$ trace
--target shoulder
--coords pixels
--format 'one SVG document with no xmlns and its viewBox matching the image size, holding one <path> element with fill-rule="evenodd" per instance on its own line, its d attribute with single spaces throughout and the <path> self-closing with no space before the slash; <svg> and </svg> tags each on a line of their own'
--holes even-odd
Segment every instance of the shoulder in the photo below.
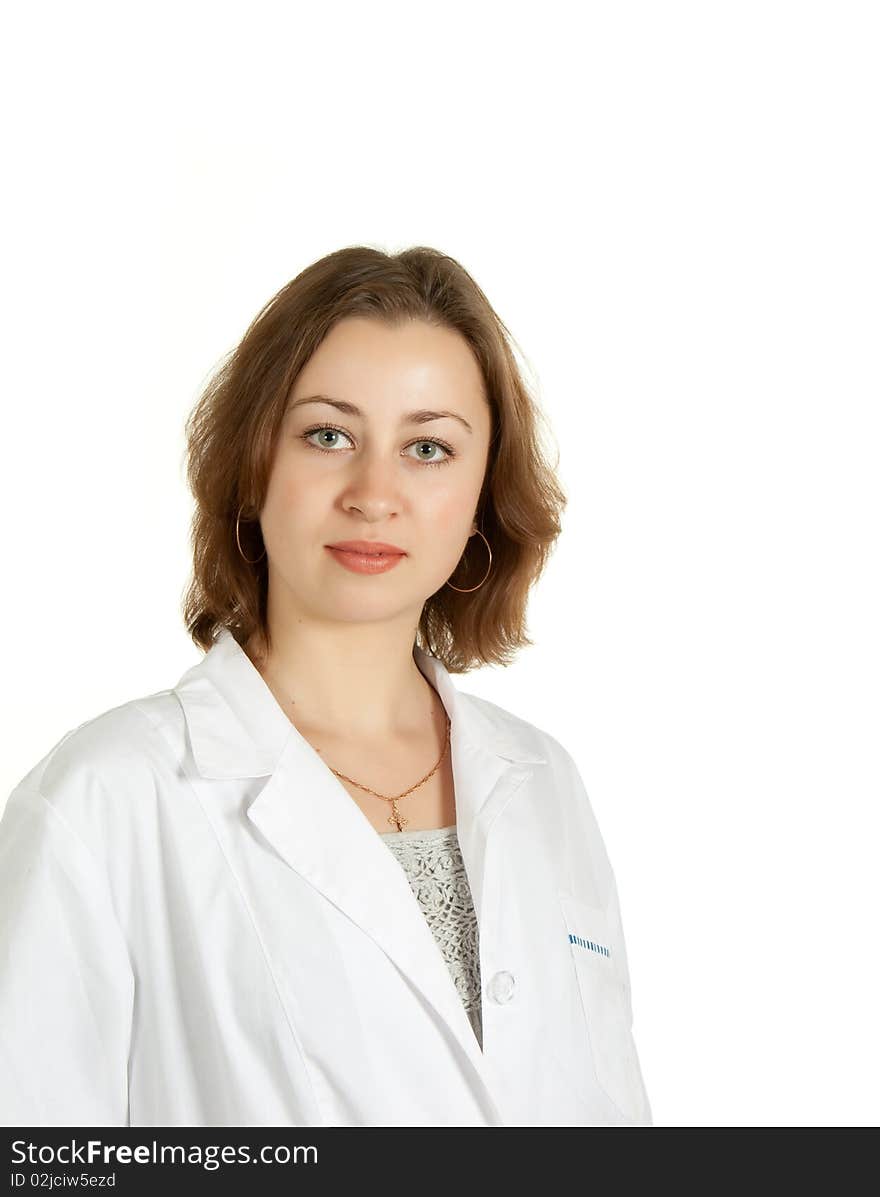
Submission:
<svg viewBox="0 0 880 1197">
<path fill-rule="evenodd" d="M 573 771 L 577 774 L 577 766 L 572 755 L 560 740 L 543 727 L 488 699 L 466 691 L 461 691 L 473 708 L 493 727 L 500 733 L 501 737 L 526 755 L 539 758 L 542 764 L 551 768 L 553 772 L 561 777 Z"/>
<path fill-rule="evenodd" d="M 548 730 L 487 699 L 468 693 L 468 701 L 483 719 L 494 746 L 505 755 L 522 762 L 531 774 L 531 787 L 534 799 L 544 811 L 550 806 L 569 840 L 574 844 L 587 844 L 595 867 L 606 874 L 610 866 L 593 804 L 581 773 L 576 750 L 571 750 Z"/>
<path fill-rule="evenodd" d="M 104 803 L 125 801 L 155 790 L 158 779 L 176 771 L 175 743 L 184 741 L 184 717 L 179 703 L 172 690 L 165 690 L 132 699 L 92 717 L 65 733 L 19 782 L 10 798 L 10 803 L 20 791 L 37 794 L 57 813 L 75 823 Z"/>
</svg>

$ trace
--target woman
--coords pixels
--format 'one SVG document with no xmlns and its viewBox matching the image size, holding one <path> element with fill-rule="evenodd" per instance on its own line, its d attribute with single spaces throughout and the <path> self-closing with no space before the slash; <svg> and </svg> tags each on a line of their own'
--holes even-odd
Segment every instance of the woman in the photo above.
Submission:
<svg viewBox="0 0 880 1197">
<path fill-rule="evenodd" d="M 504 327 L 467 271 L 446 255 L 421 247 L 394 255 L 354 246 L 318 261 L 278 292 L 204 391 L 187 425 L 195 571 L 183 606 L 187 629 L 205 655 L 174 687 L 124 704 L 69 731 L 14 789 L 0 823 L 2 1108 L 6 1125 L 648 1125 L 652 1120 L 633 1041 L 629 977 L 615 882 L 594 815 L 572 758 L 554 737 L 498 706 L 456 688 L 451 677 L 484 663 L 505 664 L 526 644 L 524 606 L 557 536 L 565 497 L 538 449 L 536 410 L 517 368 Z"/>
</svg>

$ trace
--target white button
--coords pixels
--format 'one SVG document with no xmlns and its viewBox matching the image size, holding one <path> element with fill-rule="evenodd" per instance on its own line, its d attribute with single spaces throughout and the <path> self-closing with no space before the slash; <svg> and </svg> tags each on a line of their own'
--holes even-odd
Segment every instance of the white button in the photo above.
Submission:
<svg viewBox="0 0 880 1197">
<path fill-rule="evenodd" d="M 513 997 L 515 986 L 515 978 L 509 971 L 500 971 L 493 976 L 488 985 L 488 992 L 491 999 L 497 1003 L 506 1003 Z"/>
</svg>

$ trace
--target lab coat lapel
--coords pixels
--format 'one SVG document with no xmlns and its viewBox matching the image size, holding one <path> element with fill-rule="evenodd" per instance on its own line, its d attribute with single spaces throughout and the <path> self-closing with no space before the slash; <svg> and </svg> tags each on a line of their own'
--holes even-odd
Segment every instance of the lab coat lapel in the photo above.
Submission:
<svg viewBox="0 0 880 1197">
<path fill-rule="evenodd" d="M 400 865 L 325 762 L 287 718 L 255 667 L 228 631 L 223 630 L 201 663 L 187 672 L 175 688 L 186 715 L 194 759 L 202 777 L 269 777 L 246 811 L 246 816 L 284 861 L 371 936 L 450 1028 L 482 1081 L 485 1063 L 450 973 Z M 451 719 L 450 738 L 456 799 L 458 836 L 478 922 L 482 926 L 487 850 L 491 826 L 534 766 L 545 759 L 513 739 L 504 721 L 472 696 L 457 690 L 443 664 L 416 646 L 413 658 L 440 696 Z"/>
</svg>

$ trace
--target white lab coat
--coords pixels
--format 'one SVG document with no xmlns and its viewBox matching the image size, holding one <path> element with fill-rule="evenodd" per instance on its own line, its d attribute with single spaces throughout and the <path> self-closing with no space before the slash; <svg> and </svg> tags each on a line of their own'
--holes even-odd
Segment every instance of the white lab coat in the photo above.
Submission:
<svg viewBox="0 0 880 1197">
<path fill-rule="evenodd" d="M 484 1045 L 481 1051 L 451 974 L 399 863 L 316 751 L 295 729 L 234 637 L 226 631 L 175 687 L 118 706 L 68 732 L 11 792 L 0 824 L 0 1113 L 3 1126 L 423 1126 L 652 1125 L 634 1040 L 629 975 L 615 881 L 591 805 L 571 756 L 552 736 L 486 700 L 457 689 L 443 664 L 416 647 L 413 656 L 450 714 L 458 835 L 478 921 Z"/>
</svg>

